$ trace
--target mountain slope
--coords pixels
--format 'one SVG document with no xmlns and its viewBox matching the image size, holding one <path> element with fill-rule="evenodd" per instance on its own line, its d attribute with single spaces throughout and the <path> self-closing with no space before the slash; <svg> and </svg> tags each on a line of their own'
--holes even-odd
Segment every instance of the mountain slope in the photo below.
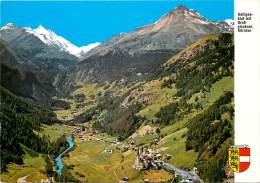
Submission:
<svg viewBox="0 0 260 183">
<path fill-rule="evenodd" d="M 212 22 L 207 20 L 203 17 L 193 10 L 190 10 L 182 6 L 179 6 L 159 19 L 157 22 L 137 29 L 132 32 L 121 34 L 110 39 L 88 52 L 85 59 L 70 70 L 58 79 L 62 84 L 59 85 L 75 85 L 80 82 L 85 83 L 91 81 L 96 81 L 100 82 L 118 80 L 123 80 L 127 82 L 140 79 L 146 78 L 160 66 L 163 62 L 188 45 L 199 38 L 205 35 L 218 32 L 229 32 L 233 29 L 225 22 Z M 138 75 L 142 75 L 144 77 L 135 77 Z M 64 78 L 65 82 L 62 81 Z"/>
<path fill-rule="evenodd" d="M 50 96 L 49 95 L 44 88 L 39 82 L 33 73 L 28 72 L 23 75 L 16 69 L 11 68 L 5 65 L 6 64 L 1 64 L 1 85 L 17 95 L 26 98 L 38 101 L 44 101 L 46 102 Z"/>
<path fill-rule="evenodd" d="M 117 96 L 114 91 L 106 91 L 101 103 L 85 112 L 85 121 L 89 121 L 88 116 L 97 116 L 93 119 L 95 128 L 110 134 L 116 134 L 122 139 L 130 137 L 135 139 L 138 145 L 150 146 L 155 139 L 159 138 L 158 146 L 154 146 L 164 155 L 171 154 L 174 158 L 168 161 L 180 168 L 189 168 L 198 167 L 200 177 L 208 182 L 219 182 L 226 178 L 226 174 L 224 169 L 226 165 L 227 150 L 226 145 L 232 144 L 233 138 L 234 109 L 233 98 L 233 94 L 234 80 L 233 76 L 234 56 L 234 44 L 233 35 L 228 33 L 208 35 L 198 40 L 164 63 L 157 72 L 154 80 L 137 84 Z M 140 131 L 145 125 L 149 125 L 155 128 L 160 127 L 161 138 L 155 135 L 141 135 Z"/>
<path fill-rule="evenodd" d="M 233 35 L 229 34 L 216 34 L 203 37 L 190 46 L 186 48 L 163 65 L 160 74 L 163 82 L 161 86 L 163 88 L 173 89 L 174 93 L 170 104 L 163 106 L 154 112 L 154 120 L 161 125 L 167 125 L 166 130 L 171 126 L 177 126 L 175 129 L 178 133 L 181 124 L 182 128 L 188 128 L 186 135 L 186 140 L 185 144 L 186 148 L 186 152 L 193 150 L 199 154 L 194 164 L 198 169 L 200 177 L 207 182 L 219 182 L 226 178 L 225 168 L 227 164 L 228 151 L 226 147 L 232 144 L 233 140 L 234 106 L 233 102 L 234 98 L 233 94 L 234 80 L 233 76 L 234 58 L 234 44 Z"/>
<path fill-rule="evenodd" d="M 52 67 L 47 64 L 53 64 L 52 68 L 53 67 L 60 69 L 64 69 L 69 67 L 75 64 L 77 60 L 77 58 L 70 54 L 66 52 L 61 50 L 55 45 L 51 46 L 41 40 L 39 37 L 48 39 L 46 37 L 51 35 L 45 35 L 41 34 L 41 31 L 46 30 L 42 27 L 38 27 L 37 33 L 29 28 L 10 26 L 9 24 L 8 28 L 3 27 L 0 31 L 0 38 L 6 42 L 18 55 L 24 59 L 23 61 L 27 63 L 30 62 L 37 62 L 34 64 L 38 64 L 41 62 L 45 63 L 48 67 Z"/>
<path fill-rule="evenodd" d="M 110 49 L 108 48 L 115 47 L 129 51 L 129 53 L 133 53 L 142 51 L 153 50 L 167 49 L 174 50 L 179 50 L 185 47 L 192 42 L 205 35 L 217 32 L 231 32 L 232 28 L 229 24 L 224 21 L 218 22 L 209 21 L 194 10 L 190 10 L 183 6 L 178 6 L 170 12 L 161 17 L 159 20 L 154 23 L 138 28 L 132 32 L 128 33 L 123 33 L 117 36 L 113 37 L 103 44 L 90 51 L 88 54 L 89 55 L 100 52 L 102 54 Z M 102 53 L 99 51 L 102 50 Z"/>
<path fill-rule="evenodd" d="M 1 34 L 3 34 L 3 36 L 6 36 L 6 32 L 10 33 L 18 29 L 23 29 L 24 33 L 28 33 L 36 37 L 43 43 L 50 47 L 58 49 L 59 51 L 63 51 L 68 53 L 69 54 L 77 57 L 80 58 L 84 55 L 89 51 L 100 44 L 99 42 L 90 44 L 85 46 L 79 47 L 76 46 L 67 40 L 53 32 L 53 31 L 45 29 L 44 27 L 40 25 L 36 28 L 34 29 L 27 27 L 20 28 L 16 27 L 11 23 L 8 23 L 8 24 L 0 29 Z"/>
<path fill-rule="evenodd" d="M 19 98 L 1 86 L 0 87 L 1 102 L 0 104 L 1 108 L 0 112 L 1 126 L 1 172 L 5 171 L 7 165 L 11 162 L 19 164 L 23 164 L 23 154 L 22 145 L 25 145 L 31 149 L 38 152 L 43 152 L 47 153 L 47 148 L 48 148 L 46 139 L 39 137 L 35 132 L 41 130 L 41 124 L 52 124 L 55 119 L 55 114 L 47 110 L 34 105 L 29 104 Z"/>
<path fill-rule="evenodd" d="M 2 82 L 8 84 L 9 88 L 16 89 L 20 92 L 23 87 L 28 88 L 22 92 L 24 97 L 25 94 L 31 98 L 34 94 L 35 96 L 32 98 L 39 99 L 46 99 L 46 97 L 50 97 L 55 95 L 56 91 L 52 83 L 55 77 L 59 72 L 63 71 L 76 64 L 78 60 L 76 57 L 70 54 L 55 47 L 51 47 L 45 43 L 36 36 L 29 31 L 32 31 L 28 28 L 22 28 L 16 27 L 12 25 L 8 25 L 0 30 L 0 46 L 1 66 L 3 70 L 2 76 L 6 76 L 2 78 Z M 10 78 L 12 83 L 7 83 Z M 15 77 L 19 80 L 14 81 Z M 18 69 L 16 71 L 12 69 Z M 23 82 L 19 83 L 19 82 L 23 80 Z M 31 88 L 28 93 L 28 89 Z M 23 79 L 25 77 L 26 81 Z M 13 83 L 14 85 L 11 87 Z M 13 73 L 14 75 L 10 74 Z"/>
<path fill-rule="evenodd" d="M 40 82 L 36 75 L 38 73 L 27 70 L 23 70 L 24 65 L 21 63 L 20 59 L 13 50 L 8 47 L 4 41 L 0 41 L 0 54 L 1 62 L 0 60 L 1 68 L 1 85 L 10 91 L 14 93 L 19 96 L 30 99 L 36 101 L 41 101 L 44 105 L 48 101 L 51 96 L 55 94 L 55 88 L 53 88 L 52 84 L 49 80 L 49 82 Z"/>
</svg>

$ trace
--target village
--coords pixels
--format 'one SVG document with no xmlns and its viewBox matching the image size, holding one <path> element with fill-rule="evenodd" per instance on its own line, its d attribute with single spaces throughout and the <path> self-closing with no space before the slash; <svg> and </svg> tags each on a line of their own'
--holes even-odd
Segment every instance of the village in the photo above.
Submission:
<svg viewBox="0 0 260 183">
<path fill-rule="evenodd" d="M 170 154 L 166 154 L 162 155 L 159 151 L 156 150 L 156 146 L 158 145 L 160 138 L 155 138 L 149 147 L 137 146 L 135 139 L 131 137 L 123 142 L 119 142 L 118 140 L 107 140 L 103 137 L 104 135 L 95 130 L 91 130 L 83 126 L 74 126 L 74 128 L 69 134 L 73 139 L 77 138 L 83 143 L 87 143 L 91 141 L 97 141 L 105 143 L 110 145 L 109 148 L 105 148 L 102 153 L 109 155 L 113 154 L 114 150 L 117 149 L 122 153 L 126 152 L 130 150 L 136 152 L 136 158 L 132 168 L 139 172 L 142 171 L 152 169 L 158 170 L 162 169 L 173 174 L 173 180 L 178 177 L 178 181 L 182 183 L 188 183 L 195 182 L 202 183 L 203 181 L 199 178 L 197 169 L 195 166 L 191 171 L 183 170 L 179 169 L 166 162 L 174 157 Z M 126 174 L 118 183 L 128 183 L 129 179 Z M 151 130 L 147 130 L 145 134 L 153 134 L 157 132 Z M 152 182 L 148 179 L 142 180 L 146 183 Z M 122 154 L 122 161 L 124 161 L 124 157 Z M 66 132 L 64 132 L 64 136 L 67 136 Z M 123 165 L 122 168 L 123 170 Z"/>
</svg>

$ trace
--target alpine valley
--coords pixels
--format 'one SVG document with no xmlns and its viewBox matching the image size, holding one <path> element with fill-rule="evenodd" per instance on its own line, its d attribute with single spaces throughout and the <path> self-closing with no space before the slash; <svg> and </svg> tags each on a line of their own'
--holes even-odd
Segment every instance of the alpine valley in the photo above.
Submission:
<svg viewBox="0 0 260 183">
<path fill-rule="evenodd" d="M 155 22 L 136 29 L 128 33 L 121 33 L 101 43 L 97 42 L 83 47 L 78 47 L 52 31 L 40 26 L 35 29 L 27 27 L 18 27 L 10 23 L 0 29 L 1 81 L 1 182 L 83 182 L 99 183 L 178 182 L 232 182 L 234 176 L 227 167 L 228 147 L 234 143 L 234 98 L 233 94 L 234 80 L 234 48 L 233 25 L 231 20 L 209 21 L 196 11 L 179 5 Z"/>
</svg>

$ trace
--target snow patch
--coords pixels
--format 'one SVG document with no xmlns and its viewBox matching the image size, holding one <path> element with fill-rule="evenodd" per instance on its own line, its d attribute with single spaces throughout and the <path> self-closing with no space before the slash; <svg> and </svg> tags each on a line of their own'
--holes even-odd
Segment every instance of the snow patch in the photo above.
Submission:
<svg viewBox="0 0 260 183">
<path fill-rule="evenodd" d="M 79 47 L 78 47 L 67 40 L 61 36 L 58 35 L 52 31 L 43 27 L 44 26 L 40 25 L 35 29 L 33 29 L 29 27 L 23 27 L 22 29 L 26 31 L 26 32 L 35 36 L 39 38 L 42 42 L 51 47 L 54 47 L 66 52 L 67 52 L 79 58 L 84 55 L 92 49 L 101 44 L 99 42 L 90 44 L 85 46 Z M 1 31 L 4 30 L 11 30 L 16 28 L 13 23 L 8 23 L 8 24 L 0 29 Z"/>
<path fill-rule="evenodd" d="M 97 43 L 92 43 L 88 45 L 80 47 L 79 47 L 77 51 L 74 55 L 80 58 L 86 54 L 88 52 L 94 48 L 100 45 L 102 43 L 99 42 L 95 42 Z"/>
</svg>

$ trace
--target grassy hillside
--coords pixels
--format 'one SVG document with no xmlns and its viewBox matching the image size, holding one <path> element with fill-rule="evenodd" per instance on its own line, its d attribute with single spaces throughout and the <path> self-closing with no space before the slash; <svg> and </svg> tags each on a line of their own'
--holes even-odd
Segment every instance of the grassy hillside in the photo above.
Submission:
<svg viewBox="0 0 260 183">
<path fill-rule="evenodd" d="M 2 172 L 0 178 L 1 176 L 1 181 L 8 182 L 17 182 L 18 179 L 26 176 L 26 180 L 32 182 L 40 181 L 43 179 L 47 179 L 47 177 L 45 174 L 45 165 L 46 167 L 45 159 L 42 154 L 39 154 L 34 152 L 33 154 L 24 148 L 23 150 L 25 154 L 23 156 L 23 162 L 25 162 L 21 165 L 13 163 L 9 164 L 7 167 L 8 172 Z"/>
<path fill-rule="evenodd" d="M 127 87 L 122 87 L 119 82 L 107 83 L 101 86 L 93 84 L 80 86 L 73 91 L 69 99 L 72 107 L 69 111 L 75 111 L 74 123 L 87 124 L 101 131 L 117 137 L 124 142 L 130 137 L 136 140 L 138 146 L 150 147 L 160 151 L 162 155 L 170 154 L 174 157 L 167 162 L 179 168 L 191 169 L 195 166 L 198 167 L 200 176 L 206 181 L 222 181 L 225 177 L 224 167 L 226 162 L 225 155 L 227 150 L 223 144 L 231 144 L 233 140 L 233 81 L 234 53 L 233 34 L 215 34 L 203 37 L 183 50 L 160 67 L 151 79 L 146 82 L 137 82 Z M 120 169 L 120 153 L 116 149 L 112 156 L 108 157 L 101 152 L 108 146 L 100 142 L 83 143 L 76 141 L 78 147 L 70 153 L 70 157 L 64 160 L 67 165 L 75 167 L 70 170 L 78 180 L 95 182 L 99 180 L 116 182 L 124 175 Z M 144 174 L 139 174 L 132 170 L 131 166 L 135 156 L 131 151 L 127 151 L 128 163 L 125 164 L 125 174 L 134 182 L 150 176 L 154 178 L 159 173 L 151 169 Z M 157 147 L 150 144 L 156 139 L 160 139 Z M 149 130 L 161 129 L 158 133 L 148 134 Z M 50 130 L 53 137 L 58 131 Z M 218 167 L 219 171 L 215 171 L 214 167 Z M 208 137 L 201 137 L 201 133 Z M 84 105 L 76 107 L 79 103 Z M 96 176 L 101 174 L 106 176 Z"/>
<path fill-rule="evenodd" d="M 19 164 L 23 163 L 23 153 L 20 143 L 25 145 L 29 147 L 37 152 L 47 152 L 47 142 L 45 137 L 39 137 L 34 131 L 41 131 L 41 125 L 45 123 L 46 124 L 51 124 L 55 119 L 55 115 L 49 111 L 25 102 L 8 91 L 2 87 L 0 88 L 1 102 L 1 109 L 0 113 L 1 123 L 1 170 L 3 171 L 7 169 L 7 164 L 11 162 Z"/>
<path fill-rule="evenodd" d="M 198 167 L 200 176 L 205 180 L 211 182 L 222 181 L 226 177 L 224 169 L 226 167 L 227 147 L 223 144 L 232 144 L 233 140 L 233 115 L 234 110 L 233 99 L 233 91 L 234 83 L 233 78 L 234 56 L 234 51 L 233 36 L 229 34 L 219 34 L 204 37 L 184 50 L 165 64 L 161 73 L 163 77 L 167 76 L 170 78 L 166 80 L 164 86 L 169 88 L 173 85 L 177 88 L 176 98 L 180 98 L 182 102 L 176 102 L 162 108 L 159 114 L 160 117 L 157 123 L 161 124 L 165 119 L 169 119 L 167 122 L 172 125 L 165 127 L 165 133 L 175 132 L 172 134 L 180 133 L 183 129 L 188 131 L 183 134 L 183 138 L 188 138 L 181 143 L 186 145 L 186 153 L 192 150 L 196 152 L 197 157 L 186 155 L 189 160 L 194 162 L 194 165 Z M 172 131 L 171 126 L 177 128 L 176 132 Z M 178 156 L 180 153 L 173 153 Z M 174 140 L 178 141 L 178 137 Z M 200 141 L 201 137 L 204 141 Z M 180 161 L 185 163 L 185 160 Z"/>
<path fill-rule="evenodd" d="M 217 100 L 217 101 L 201 114 L 198 115 L 190 121 L 188 125 L 189 129 L 187 135 L 186 150 L 193 149 L 199 153 L 197 164 L 201 176 L 206 180 L 210 182 L 214 182 L 221 181 L 225 175 L 225 168 L 227 164 L 228 150 L 227 145 L 232 145 L 234 135 L 233 134 L 233 115 L 234 111 L 233 107 L 233 93 L 227 92 Z M 225 146 L 222 144 L 226 144 Z"/>
<path fill-rule="evenodd" d="M 121 102 L 129 109 L 135 104 L 139 104 L 140 108 L 134 115 L 142 118 L 142 122 L 134 128 L 138 128 L 135 134 L 135 138 L 138 144 L 145 146 L 149 146 L 152 141 L 157 138 L 161 138 L 159 144 L 156 148 L 164 154 L 169 153 L 174 157 L 170 162 L 178 167 L 191 168 L 194 166 L 198 166 L 201 175 L 203 179 L 213 181 L 221 181 L 225 176 L 223 169 L 226 163 L 218 164 L 220 171 L 217 177 L 210 173 L 214 168 L 212 167 L 216 162 L 221 161 L 219 154 L 225 154 L 226 150 L 222 149 L 222 145 L 228 143 L 232 142 L 233 137 L 232 132 L 233 115 L 232 110 L 233 110 L 232 95 L 234 86 L 233 81 L 234 53 L 233 35 L 229 34 L 217 34 L 204 37 L 182 51 L 167 62 L 160 69 L 158 73 L 155 73 L 155 79 L 132 89 L 120 97 L 123 97 L 112 109 L 117 112 Z M 227 111 L 220 110 L 212 111 L 219 118 L 213 119 L 209 119 L 208 123 L 217 124 L 216 128 L 227 128 L 228 135 L 217 132 L 213 132 L 208 134 L 207 142 L 197 142 L 200 144 L 206 144 L 205 148 L 201 149 L 195 148 L 194 143 L 189 141 L 190 135 L 192 128 L 200 130 L 206 129 L 193 121 L 211 111 L 214 106 L 218 106 L 218 102 L 228 94 L 231 100 L 225 100 L 222 105 L 228 107 Z M 161 137 L 157 135 L 138 135 L 144 124 L 149 124 L 161 128 Z M 215 148 L 214 152 L 210 152 L 206 151 L 211 138 L 214 138 L 216 134 L 222 139 Z M 111 124 L 105 118 L 102 123 Z M 202 159 L 206 160 L 201 164 L 197 163 Z M 218 125 L 214 120 L 220 120 Z M 207 163 L 206 159 L 210 160 L 211 164 Z M 111 130 L 113 135 L 113 125 Z M 196 133 L 201 134 L 202 132 Z"/>
</svg>

